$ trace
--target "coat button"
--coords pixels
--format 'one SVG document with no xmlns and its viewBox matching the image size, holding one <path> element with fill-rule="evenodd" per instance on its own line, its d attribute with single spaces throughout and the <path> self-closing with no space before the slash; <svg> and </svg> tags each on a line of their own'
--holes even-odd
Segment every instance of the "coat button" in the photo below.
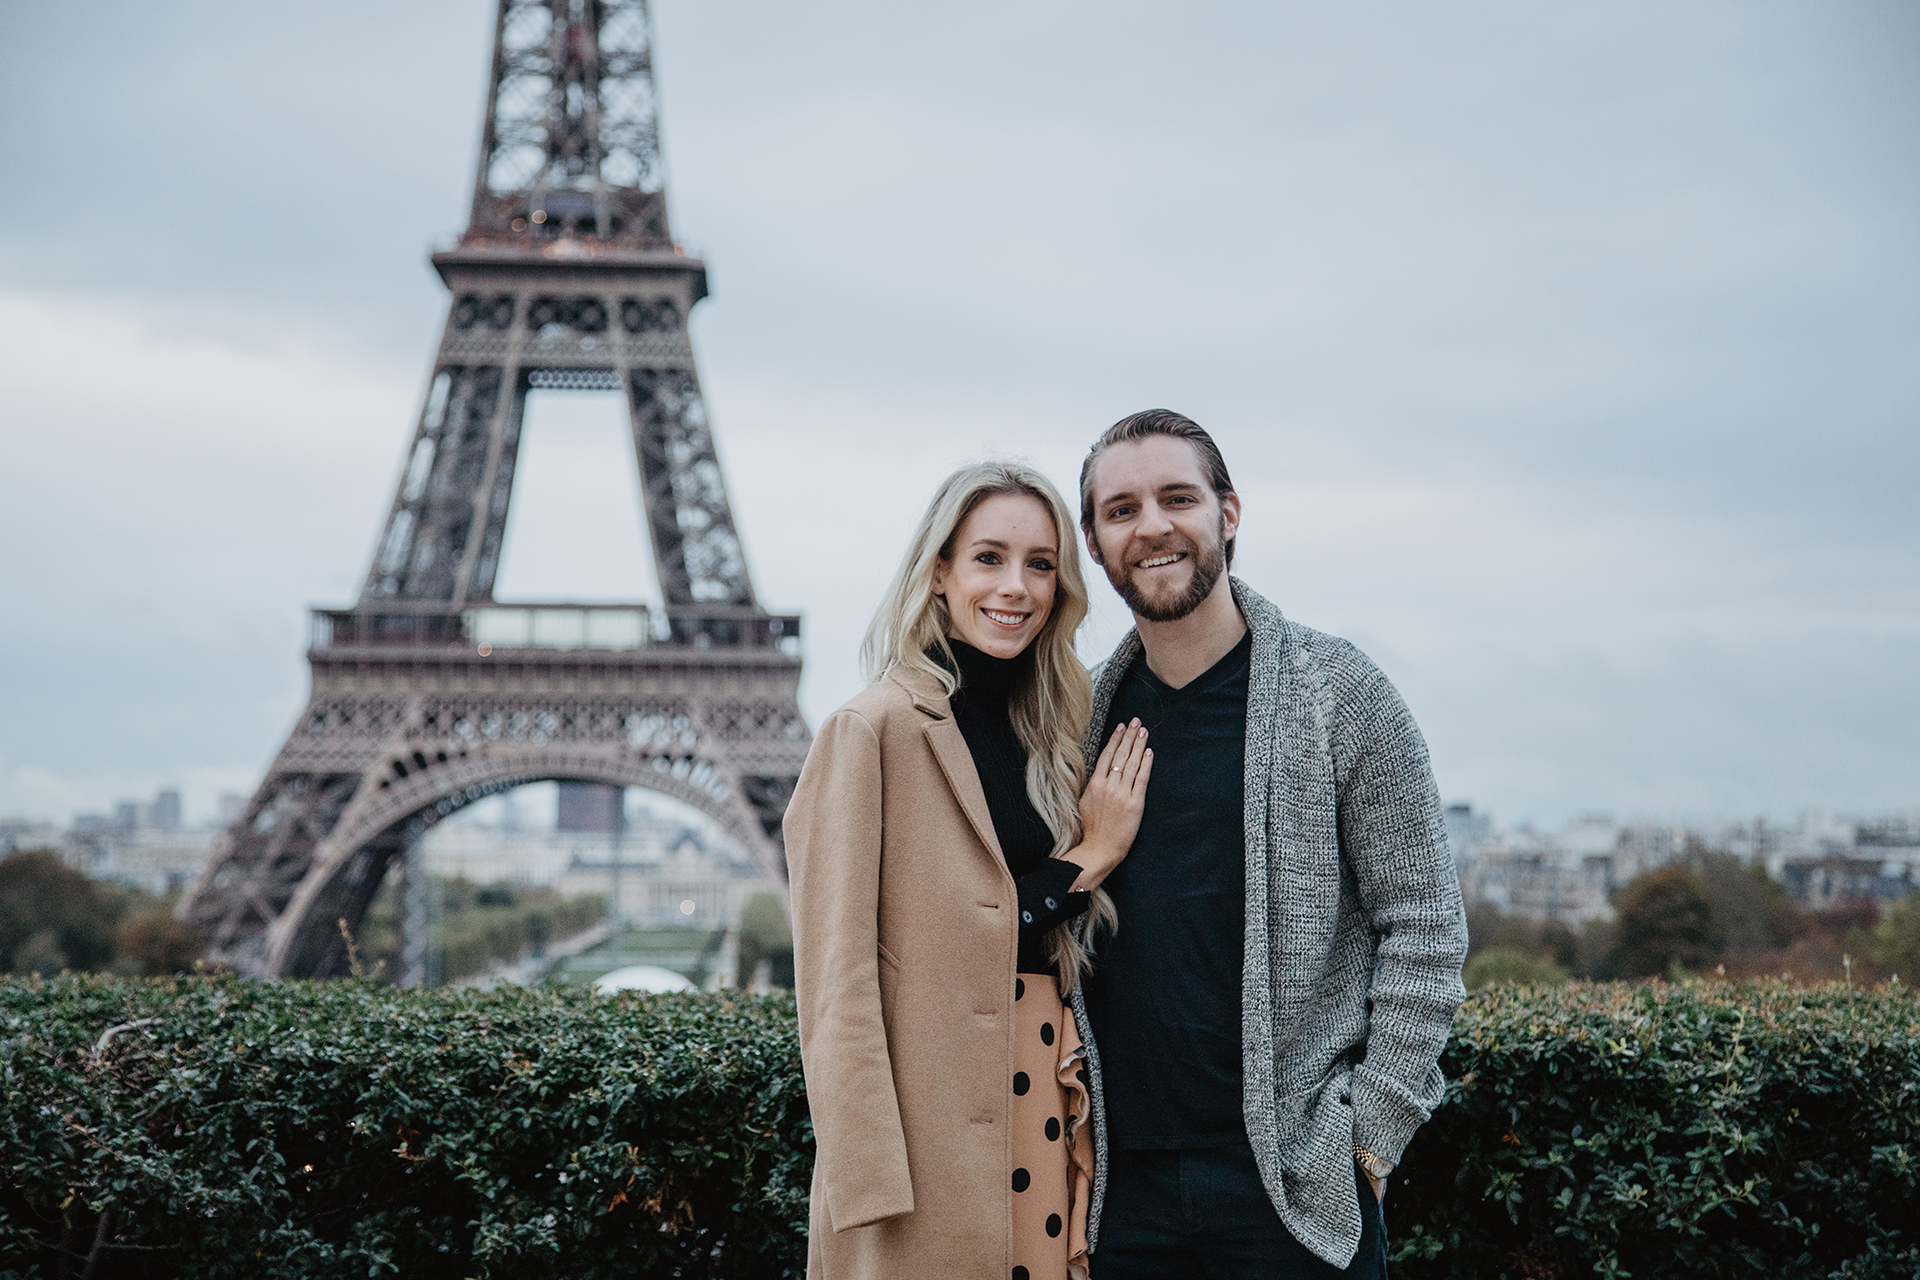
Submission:
<svg viewBox="0 0 1920 1280">
<path fill-rule="evenodd" d="M 1029 911 L 1022 911 L 1022 919 L 1023 923 L 1029 924 L 1033 923 L 1033 914 Z"/>
<path fill-rule="evenodd" d="M 1045 899 L 1045 905 L 1048 910 L 1057 910 L 1057 903 L 1054 898 L 1049 897 Z"/>
</svg>

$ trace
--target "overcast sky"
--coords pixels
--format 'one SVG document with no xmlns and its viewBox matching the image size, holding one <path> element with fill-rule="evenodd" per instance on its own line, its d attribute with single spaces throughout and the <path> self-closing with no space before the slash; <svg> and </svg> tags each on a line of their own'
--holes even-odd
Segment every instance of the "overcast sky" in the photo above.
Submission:
<svg viewBox="0 0 1920 1280">
<path fill-rule="evenodd" d="M 754 578 L 764 604 L 807 615 L 805 711 L 815 721 L 857 690 L 856 641 L 931 489 L 952 466 L 993 454 L 1028 457 L 1068 488 L 1090 438 L 1125 412 L 1163 404 L 1195 416 L 1222 442 L 1246 505 L 1238 570 L 1292 617 L 1359 642 L 1401 686 L 1428 735 L 1443 792 L 1514 820 L 1920 810 L 1920 8 L 1887 3 L 1325 4 L 657 0 L 658 66 L 675 233 L 708 259 L 715 295 L 696 312 L 695 345 Z M 54 818 L 183 785 L 191 818 L 257 781 L 305 698 L 304 609 L 356 594 L 425 383 L 447 300 L 424 255 L 459 232 L 472 179 L 492 9 L 487 0 L 46 5 L 0 0 L 0 614 L 0 813 Z M 533 405 L 500 585 L 503 598 L 623 598 L 651 590 L 622 411 L 612 397 L 547 395 Z M 1105 585 L 1082 648 L 1097 657 L 1125 630 Z"/>
</svg>

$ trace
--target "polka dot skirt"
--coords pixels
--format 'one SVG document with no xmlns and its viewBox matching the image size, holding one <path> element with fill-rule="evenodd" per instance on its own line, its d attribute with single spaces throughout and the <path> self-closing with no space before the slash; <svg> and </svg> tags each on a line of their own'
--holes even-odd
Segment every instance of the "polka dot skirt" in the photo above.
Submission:
<svg viewBox="0 0 1920 1280">
<path fill-rule="evenodd" d="M 1056 982 L 1047 975 L 1026 974 L 1016 977 L 1014 1075 L 1011 1082 L 1013 1138 L 1012 1280 L 1087 1280 L 1086 1222 L 1093 1175 L 1089 1097 L 1084 1077 L 1084 1052 L 1070 1012 L 1059 998 Z"/>
</svg>

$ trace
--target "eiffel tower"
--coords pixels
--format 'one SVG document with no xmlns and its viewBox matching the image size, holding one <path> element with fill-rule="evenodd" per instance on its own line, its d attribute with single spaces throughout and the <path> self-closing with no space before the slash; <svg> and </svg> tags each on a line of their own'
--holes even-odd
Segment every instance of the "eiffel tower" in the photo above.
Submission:
<svg viewBox="0 0 1920 1280">
<path fill-rule="evenodd" d="M 675 245 L 669 231 L 660 157 L 648 0 L 501 0 L 470 224 L 455 247 L 430 258 L 452 297 L 428 392 L 357 604 L 312 612 L 310 701 L 181 909 L 208 936 L 211 954 L 251 976 L 332 976 L 348 967 L 339 920 L 357 925 L 385 874 L 432 825 L 479 799 L 532 781 L 573 780 L 650 788 L 696 807 L 725 830 L 775 883 L 786 883 L 779 824 L 811 738 L 798 707 L 798 618 L 768 614 L 756 601 L 713 444 L 688 335 L 688 312 L 708 292 L 704 264 Z M 527 396 L 534 389 L 625 392 L 663 606 L 500 602 L 493 595 Z"/>
</svg>

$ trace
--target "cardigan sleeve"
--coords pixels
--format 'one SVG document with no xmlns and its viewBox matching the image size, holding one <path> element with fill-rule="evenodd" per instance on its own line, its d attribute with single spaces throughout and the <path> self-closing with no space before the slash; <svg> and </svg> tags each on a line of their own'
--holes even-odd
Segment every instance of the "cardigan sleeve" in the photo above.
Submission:
<svg viewBox="0 0 1920 1280">
<path fill-rule="evenodd" d="M 869 721 L 845 709 L 826 720 L 809 753 L 783 824 L 790 880 L 802 1058 L 829 1224 L 837 1232 L 912 1212 L 914 1205 L 905 1138 L 883 1021 L 878 964 L 878 920 L 882 835 L 882 773 L 878 738 Z"/>
<path fill-rule="evenodd" d="M 1386 677 L 1368 663 L 1365 676 L 1335 721 L 1336 796 L 1341 850 L 1355 877 L 1360 901 L 1378 941 L 1369 997 L 1371 1020 L 1365 1056 L 1353 1071 L 1354 1141 L 1396 1165 L 1410 1137 L 1441 1100 L 1445 1084 L 1438 1062 L 1464 991 L 1460 977 L 1467 947 L 1464 909 L 1425 743 L 1408 708 Z"/>
</svg>

